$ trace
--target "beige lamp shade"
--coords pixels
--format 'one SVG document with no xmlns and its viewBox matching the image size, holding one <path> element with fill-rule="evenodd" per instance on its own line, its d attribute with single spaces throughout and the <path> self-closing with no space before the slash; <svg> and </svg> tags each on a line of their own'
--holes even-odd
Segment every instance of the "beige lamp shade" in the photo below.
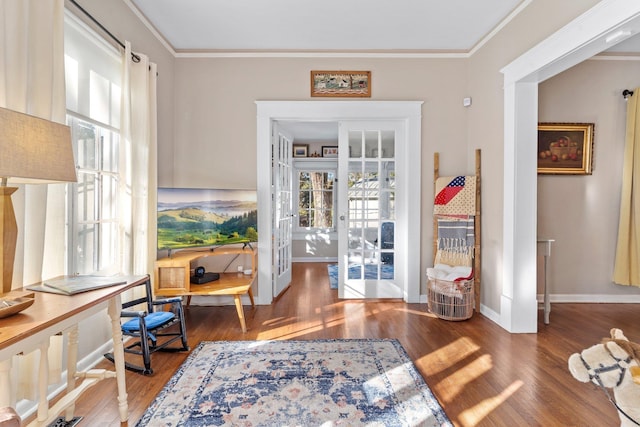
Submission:
<svg viewBox="0 0 640 427">
<path fill-rule="evenodd" d="M 15 182 L 27 182 L 32 179 L 53 182 L 73 182 L 77 181 L 75 164 L 73 155 L 70 130 L 68 126 L 26 114 L 6 109 L 0 107 L 0 177 L 8 178 Z"/>
<path fill-rule="evenodd" d="M 2 274 L 0 283 L 3 294 L 12 290 L 12 279 L 15 257 L 17 233 L 17 224 L 10 195 L 18 189 L 6 186 L 8 178 L 15 182 L 47 183 L 64 181 L 71 182 L 77 181 L 75 164 L 73 154 L 70 127 L 44 119 L 6 109 L 0 107 L 0 259 Z"/>
</svg>

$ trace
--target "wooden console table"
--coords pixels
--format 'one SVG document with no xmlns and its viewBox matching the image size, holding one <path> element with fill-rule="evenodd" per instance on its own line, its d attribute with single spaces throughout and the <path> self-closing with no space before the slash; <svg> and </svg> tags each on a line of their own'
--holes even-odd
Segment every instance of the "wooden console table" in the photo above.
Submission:
<svg viewBox="0 0 640 427">
<path fill-rule="evenodd" d="M 102 379 L 116 377 L 119 413 L 121 422 L 126 422 L 128 418 L 128 405 L 125 378 L 123 343 L 120 323 L 121 301 L 121 292 L 144 283 L 148 276 L 126 276 L 114 278 L 125 280 L 125 284 L 118 285 L 68 296 L 42 292 L 27 291 L 23 289 L 14 290 L 7 295 L 15 294 L 18 296 L 26 292 L 33 293 L 35 298 L 34 304 L 19 313 L 9 317 L 0 319 L 0 407 L 10 406 L 15 407 L 15 394 L 9 376 L 13 356 L 20 353 L 28 353 L 39 348 L 41 354 L 47 355 L 49 344 L 49 337 L 60 333 L 68 334 L 66 393 L 57 403 L 50 407 L 47 397 L 48 375 L 48 357 L 40 357 L 38 381 L 38 399 L 37 418 L 28 426 L 45 426 L 56 420 L 64 411 L 66 420 L 72 420 L 75 402 L 83 392 Z M 115 366 L 115 372 L 102 369 L 94 369 L 84 372 L 77 372 L 78 329 L 79 322 L 106 308 L 111 321 Z M 80 383 L 76 385 L 76 379 L 82 379 Z"/>
<path fill-rule="evenodd" d="M 241 297 L 247 293 L 254 308 L 255 306 L 252 288 L 257 276 L 257 255 L 256 250 L 246 245 L 242 247 L 224 246 L 205 251 L 183 252 L 175 254 L 170 257 L 158 259 L 155 263 L 154 293 L 159 296 L 187 296 L 189 301 L 192 296 L 233 296 L 242 331 L 246 333 L 247 329 Z M 250 275 L 243 272 L 221 272 L 218 280 L 202 284 L 194 284 L 190 283 L 192 263 L 207 257 L 222 256 L 224 255 L 231 256 L 249 255 L 251 259 Z"/>
</svg>

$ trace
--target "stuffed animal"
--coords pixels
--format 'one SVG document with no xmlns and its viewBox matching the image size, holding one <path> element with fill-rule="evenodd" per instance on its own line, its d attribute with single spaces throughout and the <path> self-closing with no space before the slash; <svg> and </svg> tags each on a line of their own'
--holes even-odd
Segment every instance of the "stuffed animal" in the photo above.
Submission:
<svg viewBox="0 0 640 427">
<path fill-rule="evenodd" d="M 571 373 L 576 379 L 582 382 L 592 382 L 602 388 L 611 402 L 616 406 L 621 422 L 621 427 L 634 426 L 640 426 L 640 344 L 630 342 L 624 335 L 622 330 L 613 328 L 611 332 L 611 338 L 605 338 L 602 343 L 595 345 L 584 350 L 580 353 L 573 353 L 568 360 L 568 366 Z M 614 400 L 612 399 L 607 389 L 613 389 Z"/>
</svg>

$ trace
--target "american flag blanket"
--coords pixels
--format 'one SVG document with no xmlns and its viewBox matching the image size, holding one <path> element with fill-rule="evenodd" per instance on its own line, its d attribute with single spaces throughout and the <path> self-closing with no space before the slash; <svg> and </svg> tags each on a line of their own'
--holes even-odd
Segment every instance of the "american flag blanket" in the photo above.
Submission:
<svg viewBox="0 0 640 427">
<path fill-rule="evenodd" d="M 435 188 L 434 215 L 461 216 L 476 215 L 476 176 L 457 176 L 455 177 L 440 177 L 436 179 Z"/>
</svg>

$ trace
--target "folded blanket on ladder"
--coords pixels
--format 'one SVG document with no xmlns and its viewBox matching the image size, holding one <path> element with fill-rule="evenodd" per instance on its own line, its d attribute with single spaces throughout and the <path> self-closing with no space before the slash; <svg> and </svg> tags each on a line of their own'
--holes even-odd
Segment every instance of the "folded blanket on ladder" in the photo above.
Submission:
<svg viewBox="0 0 640 427">
<path fill-rule="evenodd" d="M 437 217 L 438 241 L 438 246 L 439 248 L 459 246 L 466 246 L 473 247 L 475 243 L 474 228 L 474 218 L 462 219 L 457 218 Z"/>
<path fill-rule="evenodd" d="M 476 176 L 457 176 L 455 177 L 440 177 L 436 179 L 435 188 L 434 215 L 445 215 L 450 216 L 463 217 L 476 214 L 476 206 L 475 202 L 476 194 Z"/>
<path fill-rule="evenodd" d="M 474 229 L 474 217 L 470 217 L 466 219 L 442 217 L 437 218 L 438 235 L 437 244 L 437 250 L 435 262 L 455 266 L 472 266 L 474 251 L 475 238 Z"/>
</svg>

